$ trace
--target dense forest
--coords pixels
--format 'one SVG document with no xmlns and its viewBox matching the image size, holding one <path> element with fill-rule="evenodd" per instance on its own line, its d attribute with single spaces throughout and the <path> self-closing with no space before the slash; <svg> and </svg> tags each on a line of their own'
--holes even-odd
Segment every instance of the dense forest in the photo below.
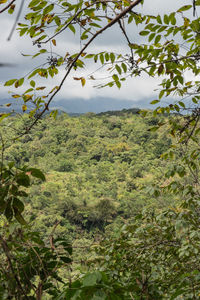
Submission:
<svg viewBox="0 0 200 300">
<path fill-rule="evenodd" d="M 132 231 L 127 228 L 138 225 L 138 217 L 147 215 L 147 219 L 168 209 L 174 213 L 181 208 L 181 197 L 179 193 L 169 194 L 170 189 L 176 190 L 178 184 L 186 185 L 191 180 L 186 174 L 181 161 L 182 153 L 178 147 L 176 151 L 176 163 L 170 156 L 166 158 L 167 153 L 170 153 L 172 143 L 176 143 L 173 135 L 169 135 L 167 129 L 170 122 L 176 122 L 184 118 L 178 115 L 154 117 L 150 110 L 144 118 L 138 109 L 122 110 L 98 114 L 90 113 L 74 117 L 61 112 L 56 119 L 47 115 L 37 124 L 32 133 L 7 145 L 4 154 L 4 159 L 13 162 L 10 168 L 16 168 L 18 176 L 20 170 L 26 170 L 26 165 L 32 167 L 17 182 L 22 184 L 22 194 L 18 193 L 18 208 L 23 205 L 19 198 L 26 196 L 25 201 L 24 222 L 28 223 L 28 228 L 35 231 L 36 237 L 32 236 L 32 242 L 42 243 L 41 238 L 52 246 L 55 240 L 61 241 L 61 245 L 67 245 L 67 252 L 70 257 L 60 256 L 65 266 L 59 265 L 57 260 L 50 263 L 56 268 L 56 281 L 60 282 L 59 288 L 70 281 L 89 271 L 101 270 L 102 255 L 110 256 L 109 263 L 117 263 L 116 253 L 106 255 L 111 243 L 118 243 L 118 247 L 121 268 L 127 268 L 121 264 L 132 263 L 132 258 L 121 259 L 120 251 L 129 256 L 130 245 L 129 237 Z M 6 140 L 11 142 L 17 132 L 21 132 L 21 128 L 30 123 L 28 114 L 19 119 L 14 116 L 2 123 L 2 128 L 6 128 Z M 79 299 L 86 299 L 92 290 L 99 289 L 96 281 L 101 280 L 103 275 L 99 271 L 89 276 L 88 291 Z M 129 299 L 128 293 L 119 287 L 119 291 L 112 290 L 110 299 L 116 299 L 119 292 L 119 299 Z M 56 298 L 56 293 L 50 282 L 43 289 Z M 34 169 L 36 177 L 26 184 L 26 176 L 30 174 Z M 18 235 L 19 225 L 13 222 L 12 230 Z M 175 183 L 170 177 L 177 171 Z M 100 291 L 100 299 L 104 299 L 104 292 Z M 45 174 L 46 180 L 42 182 L 43 176 L 40 170 Z M 157 130 L 159 124 L 164 124 L 161 129 Z M 129 233 L 127 237 L 122 239 L 122 235 Z M 43 294 L 44 299 L 49 299 L 47 295 Z M 145 244 L 149 239 L 145 237 Z M 67 268 L 67 274 L 63 269 Z M 131 272 L 129 266 L 127 271 Z M 23 224 L 21 219 L 16 217 Z"/>
<path fill-rule="evenodd" d="M 200 35 L 199 0 L 185 0 L 181 7 L 176 6 L 178 1 L 169 0 L 161 5 L 159 1 L 155 7 L 147 0 L 85 0 L 70 1 L 62 0 L 0 0 L 0 15 L 4 14 L 6 22 L 14 21 L 8 39 L 18 32 L 11 55 L 15 56 L 18 50 L 30 63 L 16 59 L 19 67 L 14 68 L 11 62 L 1 61 L 0 67 L 15 70 L 11 80 L 6 72 L 1 73 L 4 83 L 4 90 L 9 89 L 8 103 L 3 102 L 0 114 L 0 300 L 195 300 L 200 298 L 200 109 L 199 53 Z M 126 95 L 132 100 L 151 98 L 152 110 L 133 109 L 96 114 L 90 113 L 70 116 L 59 112 L 51 106 L 61 97 L 60 90 L 66 98 L 74 95 L 89 97 L 92 85 L 98 90 L 104 88 L 113 88 L 112 98 L 119 98 L 118 89 L 126 87 Z M 10 56 L 6 48 L 5 57 Z M 128 88 L 130 82 L 135 84 Z"/>
<path fill-rule="evenodd" d="M 104 232 L 107 228 L 114 229 L 115 225 L 120 225 L 136 215 L 143 207 L 154 208 L 165 207 L 174 202 L 164 196 L 157 198 L 148 195 L 146 188 L 161 182 L 169 164 L 161 161 L 160 156 L 170 148 L 171 139 L 164 128 L 158 132 L 151 131 L 152 127 L 164 121 L 165 117 L 154 118 L 150 112 L 150 117 L 144 118 L 138 113 L 128 111 L 115 112 L 98 115 L 90 113 L 77 117 L 70 117 L 66 114 L 60 114 L 56 120 L 47 116 L 38 125 L 31 134 L 10 146 L 4 155 L 7 160 L 14 161 L 16 166 L 27 164 L 35 168 L 40 168 L 46 175 L 46 183 L 31 186 L 27 201 L 27 214 L 32 218 L 38 214 L 37 221 L 34 227 L 46 234 L 51 230 L 56 221 L 60 222 L 56 231 L 65 235 L 69 233 L 71 238 L 83 232 L 87 237 L 87 233 Z M 20 127 L 26 120 L 14 122 L 14 128 L 20 131 Z M 11 126 L 9 139 L 11 140 L 12 130 Z"/>
</svg>

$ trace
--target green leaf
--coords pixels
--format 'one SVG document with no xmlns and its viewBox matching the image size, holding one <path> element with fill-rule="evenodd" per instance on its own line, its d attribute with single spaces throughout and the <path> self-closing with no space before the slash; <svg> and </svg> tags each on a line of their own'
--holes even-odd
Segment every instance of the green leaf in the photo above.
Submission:
<svg viewBox="0 0 200 300">
<path fill-rule="evenodd" d="M 110 59 L 113 64 L 115 60 L 115 56 L 114 53 L 110 53 Z"/>
<path fill-rule="evenodd" d="M 18 86 L 19 86 L 23 85 L 24 81 L 24 78 L 22 78 L 18 80 Z"/>
<path fill-rule="evenodd" d="M 14 206 L 14 215 L 17 221 L 22 225 L 27 225 L 27 223 L 21 214 L 18 210 L 18 208 L 17 210 Z"/>
<path fill-rule="evenodd" d="M 192 9 L 192 5 L 185 5 L 183 6 L 177 10 L 177 12 L 181 12 L 189 10 L 191 7 Z"/>
<path fill-rule="evenodd" d="M 159 100 L 154 100 L 149 103 L 153 105 L 159 103 L 161 101 Z"/>
<path fill-rule="evenodd" d="M 104 62 L 104 56 L 101 52 L 100 56 L 100 60 L 103 66 Z"/>
<path fill-rule="evenodd" d="M 73 249 L 71 246 L 69 247 L 64 247 L 65 251 L 66 251 L 71 255 L 72 255 Z"/>
<path fill-rule="evenodd" d="M 11 221 L 13 217 L 13 211 L 11 205 L 11 200 L 10 198 L 7 202 L 6 208 L 4 213 L 8 221 Z"/>
<path fill-rule="evenodd" d="M 39 1 L 41 0 L 33 0 L 29 3 L 28 7 L 31 7 L 29 8 L 34 7 L 41 2 Z"/>
<path fill-rule="evenodd" d="M 113 76 L 112 77 L 115 82 L 120 80 L 119 79 L 119 78 L 117 74 L 113 74 Z"/>
<path fill-rule="evenodd" d="M 68 257 L 64 256 L 61 256 L 60 259 L 65 263 L 71 263 L 72 261 L 72 259 Z"/>
<path fill-rule="evenodd" d="M 183 85 L 184 81 L 183 77 L 179 75 L 176 76 L 176 77 L 179 82 Z"/>
<path fill-rule="evenodd" d="M 27 32 L 28 28 L 24 28 L 20 29 L 20 36 L 22 36 Z"/>
<path fill-rule="evenodd" d="M 8 165 L 9 169 L 11 169 L 15 166 L 15 162 L 13 161 L 11 162 L 9 162 Z"/>
<path fill-rule="evenodd" d="M 6 115 L 6 113 L 2 113 L 1 115 L 0 113 L 0 123 L 2 121 L 7 117 L 11 115 L 11 113 L 7 113 Z"/>
<path fill-rule="evenodd" d="M 61 22 L 60 18 L 57 16 L 56 17 L 55 15 L 54 20 L 57 26 L 60 26 Z"/>
<path fill-rule="evenodd" d="M 101 281 L 102 277 L 100 272 L 93 272 L 95 273 L 90 273 L 85 276 L 83 280 L 83 285 L 84 287 L 88 287 L 92 286 L 91 287 L 96 285 L 96 283 Z"/>
<path fill-rule="evenodd" d="M 89 24 L 91 25 L 89 26 L 94 27 L 100 28 L 102 27 L 98 24 L 93 22 Z"/>
<path fill-rule="evenodd" d="M 162 24 L 162 21 L 160 15 L 158 15 L 156 19 L 159 24 Z"/>
<path fill-rule="evenodd" d="M 125 74 L 127 71 L 127 67 L 125 63 L 122 63 L 121 66 Z"/>
<path fill-rule="evenodd" d="M 0 213 L 4 213 L 5 209 L 6 209 L 6 205 L 7 205 L 5 201 L 1 200 L 0 201 Z"/>
<path fill-rule="evenodd" d="M 121 87 L 121 82 L 119 81 L 115 81 L 116 86 L 120 89 Z"/>
<path fill-rule="evenodd" d="M 157 35 L 155 39 L 155 44 L 158 44 L 161 39 L 161 35 Z"/>
<path fill-rule="evenodd" d="M 46 15 L 47 14 L 54 9 L 54 4 L 51 4 L 46 7 L 45 8 L 43 11 L 43 15 Z"/>
<path fill-rule="evenodd" d="M 175 26 L 176 22 L 175 13 L 171 13 L 169 17 L 169 20 L 173 26 L 174 24 Z"/>
<path fill-rule="evenodd" d="M 146 36 L 151 32 L 147 31 L 143 30 L 145 31 L 141 31 L 139 34 L 142 36 Z"/>
<path fill-rule="evenodd" d="M 151 42 L 154 38 L 156 34 L 157 33 L 151 33 L 149 36 L 148 41 Z"/>
<path fill-rule="evenodd" d="M 51 110 L 50 116 L 54 116 L 53 117 L 55 120 L 58 114 L 58 110 L 53 110 L 52 112 Z"/>
<path fill-rule="evenodd" d="M 31 173 L 32 176 L 42 180 L 43 181 L 47 180 L 45 178 L 45 176 L 41 170 L 34 168 L 30 168 L 26 170 Z"/>
<path fill-rule="evenodd" d="M 121 67 L 120 69 L 119 64 L 118 66 L 116 63 L 115 68 L 120 75 L 122 74 Z"/>
<path fill-rule="evenodd" d="M 164 18 L 164 22 L 165 24 L 169 24 L 169 18 L 165 13 Z"/>
<path fill-rule="evenodd" d="M 13 205 L 12 203 L 13 208 L 17 208 L 20 213 L 23 212 L 24 208 L 24 206 L 23 202 L 18 199 L 19 198 L 14 198 L 13 201 Z"/>
<path fill-rule="evenodd" d="M 193 103 L 197 104 L 198 102 L 198 100 L 194 97 L 193 96 L 192 101 Z"/>
<path fill-rule="evenodd" d="M 108 53 L 105 53 L 105 60 L 108 61 L 109 61 L 109 57 L 110 58 Z"/>
<path fill-rule="evenodd" d="M 28 77 L 29 80 L 32 76 L 33 77 L 40 72 L 40 69 L 37 69 L 33 71 Z"/>
<path fill-rule="evenodd" d="M 30 83 L 31 86 L 34 87 L 35 87 L 35 83 L 36 85 L 35 81 L 31 80 Z"/>
<path fill-rule="evenodd" d="M 8 10 L 9 15 L 10 14 L 14 14 L 13 13 L 15 9 L 15 5 L 11 5 Z"/>
<path fill-rule="evenodd" d="M 164 90 L 161 90 L 159 94 L 159 98 L 160 100 L 163 96 L 165 92 Z"/>
<path fill-rule="evenodd" d="M 88 37 L 88 35 L 84 33 L 81 35 L 81 40 L 86 40 Z"/>
<path fill-rule="evenodd" d="M 183 107 L 184 108 L 185 108 L 185 104 L 181 101 L 177 102 L 179 103 L 179 105 Z"/>
<path fill-rule="evenodd" d="M 128 19 L 128 24 L 130 24 L 133 20 L 134 17 L 132 16 L 134 15 L 130 15 Z"/>
<path fill-rule="evenodd" d="M 67 27 L 75 34 L 76 32 L 75 27 L 71 24 Z"/>
<path fill-rule="evenodd" d="M 94 54 L 88 54 L 84 57 L 88 59 L 95 57 L 94 56 Z"/>
<path fill-rule="evenodd" d="M 46 49 L 42 49 L 38 52 L 42 53 L 46 53 L 48 51 Z"/>
<path fill-rule="evenodd" d="M 23 172 L 22 172 L 18 174 L 17 173 L 16 180 L 19 186 L 20 184 L 20 186 L 29 187 L 30 185 L 30 179 L 28 175 L 27 175 Z"/>
<path fill-rule="evenodd" d="M 14 84 L 17 80 L 18 79 L 10 79 L 12 80 L 7 80 L 9 81 L 5 82 L 4 86 L 10 86 Z"/>
</svg>

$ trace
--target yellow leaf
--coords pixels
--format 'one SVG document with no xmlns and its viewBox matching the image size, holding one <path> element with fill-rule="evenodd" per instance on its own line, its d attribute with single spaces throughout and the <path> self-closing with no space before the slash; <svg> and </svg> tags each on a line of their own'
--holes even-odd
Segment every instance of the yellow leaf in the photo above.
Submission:
<svg viewBox="0 0 200 300">
<path fill-rule="evenodd" d="M 25 101 L 32 99 L 33 95 L 26 94 L 25 96 L 24 94 Z"/>
<path fill-rule="evenodd" d="M 15 83 L 15 88 L 18 88 L 19 87 L 19 83 L 18 79 Z"/>
<path fill-rule="evenodd" d="M 16 94 L 11 96 L 14 98 L 17 98 L 22 97 L 20 95 Z"/>
<path fill-rule="evenodd" d="M 7 2 L 7 0 L 0 0 L 0 4 L 3 4 Z"/>
<path fill-rule="evenodd" d="M 42 90 L 46 88 L 47 87 L 43 86 L 41 87 L 37 87 L 36 90 Z"/>
<path fill-rule="evenodd" d="M 81 77 L 81 82 L 82 86 L 84 86 L 86 82 L 86 81 L 84 77 Z"/>
<path fill-rule="evenodd" d="M 56 91 L 54 90 L 60 88 L 58 87 L 60 86 L 56 86 L 48 93 L 50 94 L 54 91 Z"/>
<path fill-rule="evenodd" d="M 52 42 L 55 47 L 56 45 L 56 40 L 54 39 L 52 39 Z"/>
<path fill-rule="evenodd" d="M 43 74 L 45 73 L 41 71 L 37 73 L 42 77 L 46 76 Z"/>
<path fill-rule="evenodd" d="M 11 105 L 11 103 L 6 104 L 7 107 L 10 107 Z"/>
<path fill-rule="evenodd" d="M 22 109 L 24 113 L 27 109 L 27 106 L 25 105 L 24 106 L 23 104 Z"/>
<path fill-rule="evenodd" d="M 185 17 L 184 20 L 184 27 L 187 28 L 189 26 L 190 22 L 190 20 L 189 19 Z"/>
</svg>

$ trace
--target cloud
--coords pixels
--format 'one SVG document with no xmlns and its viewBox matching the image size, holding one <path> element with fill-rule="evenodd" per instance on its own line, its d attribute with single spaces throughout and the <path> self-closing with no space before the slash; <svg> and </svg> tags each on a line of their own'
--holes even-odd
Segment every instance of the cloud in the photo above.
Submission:
<svg viewBox="0 0 200 300">
<path fill-rule="evenodd" d="M 175 11 L 179 8 L 187 4 L 192 4 L 192 1 L 190 0 L 175 0 L 177 1 L 171 0 L 166 1 L 160 0 L 147 0 L 149 1 L 144 1 L 143 9 L 144 13 L 149 14 L 160 14 L 169 13 L 173 11 Z"/>
<path fill-rule="evenodd" d="M 93 86 L 95 82 L 87 80 L 85 87 L 82 89 L 80 81 L 73 80 L 73 76 L 82 76 L 87 77 L 86 75 L 94 71 L 98 67 L 90 62 L 82 72 L 72 72 L 69 79 L 67 80 L 62 89 L 56 97 L 56 99 L 63 98 L 75 98 L 80 97 L 84 99 L 89 99 L 97 97 L 106 97 L 110 98 L 137 101 L 141 99 L 156 97 L 157 93 L 155 90 L 159 81 L 144 76 L 135 78 L 129 78 L 124 84 L 120 90 L 116 87 L 100 89 L 95 89 Z M 35 61 L 28 57 L 23 57 L 21 53 L 30 54 L 35 53 L 38 49 L 32 45 L 32 43 L 28 37 L 19 37 L 16 32 L 10 42 L 5 41 L 7 38 L 11 29 L 14 17 L 3 14 L 0 20 L 1 35 L 0 54 L 0 62 L 15 63 L 14 67 L 0 69 L 0 80 L 1 84 L 0 99 L 7 97 L 7 87 L 2 87 L 3 82 L 11 78 L 19 78 L 24 76 L 34 67 Z M 92 52 L 99 51 L 111 51 L 124 54 L 128 52 L 127 43 L 122 35 L 117 25 L 103 34 L 99 36 L 97 40 L 90 46 L 88 51 Z M 146 0 L 143 7 L 137 7 L 137 10 L 145 13 L 154 14 L 161 14 L 176 10 L 179 7 L 186 4 L 191 4 L 191 1 L 187 0 L 167 0 L 169 1 L 154 0 L 150 1 Z M 78 51 L 84 42 L 80 45 L 79 36 L 74 39 L 74 35 L 71 33 L 64 33 L 61 37 L 57 39 L 57 46 L 52 49 L 56 52 L 59 50 L 63 55 L 67 52 L 72 53 Z M 47 81 L 40 80 L 41 85 L 47 85 L 47 88 L 51 89 L 54 85 L 57 85 L 64 76 L 65 70 L 62 70 L 60 74 L 53 79 Z M 131 41 L 135 42 L 138 30 L 136 26 L 130 25 L 128 31 Z M 101 70 L 94 75 L 98 77 L 105 77 L 105 73 Z M 46 58 L 42 57 L 38 59 L 38 64 L 44 63 Z"/>
</svg>

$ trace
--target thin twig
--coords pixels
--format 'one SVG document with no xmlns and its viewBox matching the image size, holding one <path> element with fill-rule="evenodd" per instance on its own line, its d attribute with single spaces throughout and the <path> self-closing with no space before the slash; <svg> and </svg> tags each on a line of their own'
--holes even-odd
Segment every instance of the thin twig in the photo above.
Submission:
<svg viewBox="0 0 200 300">
<path fill-rule="evenodd" d="M 7 40 L 10 41 L 14 31 L 16 27 L 17 23 L 19 19 L 23 8 L 24 2 L 26 0 L 21 0 L 21 4 L 19 10 L 18 9 L 18 14 L 17 15 L 14 23 L 8 38 Z"/>
<path fill-rule="evenodd" d="M 82 49 L 73 60 L 71 64 L 69 65 L 68 69 L 61 82 L 57 89 L 52 95 L 48 101 L 45 105 L 44 109 L 40 112 L 34 121 L 29 128 L 27 128 L 24 134 L 28 133 L 34 126 L 43 115 L 49 108 L 49 106 L 51 102 L 58 92 L 59 92 L 63 85 L 66 79 L 70 73 L 76 62 L 89 45 L 101 34 L 109 28 L 113 26 L 115 24 L 123 17 L 142 1 L 143 0 L 137 0 L 133 2 L 125 9 L 113 19 L 105 26 L 95 33 L 85 45 Z"/>
<path fill-rule="evenodd" d="M 0 9 L 0 13 L 2 13 L 8 9 L 16 0 L 12 0 L 8 5 L 1 10 Z"/>
<path fill-rule="evenodd" d="M 53 236 L 57 226 L 59 225 L 61 221 L 57 221 L 54 226 L 52 231 L 49 237 L 49 239 L 50 245 L 52 250 L 55 250 L 55 246 L 53 240 Z"/>
<path fill-rule="evenodd" d="M 45 44 L 56 37 L 58 35 L 64 31 L 69 25 L 73 23 L 73 22 L 78 16 L 79 15 L 86 9 L 84 6 L 84 8 L 77 12 L 73 17 L 61 30 L 56 33 L 51 37 L 45 41 L 43 42 L 41 42 L 41 44 Z M 119 1 L 107 0 L 104 0 L 100 1 L 96 1 L 95 0 L 95 4 L 102 3 L 107 3 L 112 2 L 112 3 L 116 2 L 116 3 Z M 94 3 L 93 3 L 89 5 L 88 4 L 87 9 L 95 5 L 94 4 Z M 139 1 L 140 2 L 143 0 Z"/>
<path fill-rule="evenodd" d="M 4 157 L 5 145 L 3 137 L 1 133 L 0 134 L 1 142 L 2 146 L 1 153 L 1 160 L 0 175 L 2 179 L 3 167 Z"/>
<path fill-rule="evenodd" d="M 129 45 L 130 43 L 131 45 L 131 43 L 127 34 L 123 26 L 122 25 L 121 20 L 118 21 L 118 22 L 121 29 Z M 131 52 L 132 62 L 134 61 L 133 49 L 130 47 Z"/>
<path fill-rule="evenodd" d="M 0 240 L 1 242 L 2 248 L 7 258 L 9 266 L 15 279 L 19 289 L 22 293 L 24 296 L 24 298 L 28 300 L 28 298 L 21 284 L 19 279 L 16 274 L 12 264 L 12 261 L 10 256 L 9 249 L 6 242 L 2 237 L 3 236 L 0 236 Z"/>
</svg>

